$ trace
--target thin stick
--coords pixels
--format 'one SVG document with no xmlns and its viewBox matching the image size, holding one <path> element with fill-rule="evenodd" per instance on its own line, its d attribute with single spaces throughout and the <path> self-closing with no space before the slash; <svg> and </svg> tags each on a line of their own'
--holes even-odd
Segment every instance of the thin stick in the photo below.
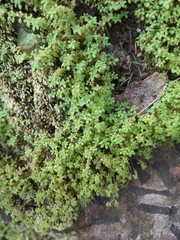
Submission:
<svg viewBox="0 0 180 240">
<path fill-rule="evenodd" d="M 180 80 L 180 77 L 174 80 L 172 81 L 174 82 Z"/>
<path fill-rule="evenodd" d="M 105 30 L 111 42 L 112 42 L 112 40 L 108 29 L 105 23 L 104 28 L 105 26 Z"/>
<path fill-rule="evenodd" d="M 159 100 L 159 97 L 158 97 L 146 107 L 139 112 L 137 113 L 140 114 L 143 112 L 157 101 Z"/>
</svg>

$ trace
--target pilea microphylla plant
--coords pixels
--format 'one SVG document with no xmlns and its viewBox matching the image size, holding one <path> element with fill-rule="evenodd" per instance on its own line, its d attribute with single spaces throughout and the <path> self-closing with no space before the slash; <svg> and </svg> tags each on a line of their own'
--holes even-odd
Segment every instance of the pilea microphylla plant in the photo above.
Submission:
<svg viewBox="0 0 180 240">
<path fill-rule="evenodd" d="M 62 230 L 71 226 L 78 216 L 79 209 L 88 203 L 96 196 L 105 196 L 110 199 L 109 204 L 116 201 L 120 188 L 125 186 L 129 180 L 138 176 L 130 165 L 130 158 L 136 155 L 141 161 L 143 168 L 146 163 L 144 159 L 150 159 L 152 149 L 160 144 L 165 143 L 172 145 L 180 140 L 180 114 L 180 85 L 179 81 L 170 82 L 165 92 L 157 103 L 145 114 L 138 114 L 135 107 L 130 107 L 125 103 L 117 103 L 112 96 L 113 82 L 119 77 L 111 70 L 116 61 L 111 54 L 107 54 L 102 50 L 109 45 L 109 40 L 104 31 L 105 25 L 120 22 L 128 16 L 128 4 L 133 3 L 137 5 L 135 13 L 144 23 L 145 29 L 139 37 L 140 47 L 147 52 L 162 71 L 171 72 L 175 78 L 179 76 L 179 47 L 178 43 L 179 31 L 179 1 L 173 1 L 108 1 L 91 1 L 25 0 L 2 1 L 0 8 L 0 112 L 1 119 L 0 126 L 0 175 L 1 179 L 0 194 L 1 205 L 11 216 L 15 223 L 20 223 L 44 233 L 51 229 Z M 80 18 L 76 16 L 75 7 L 80 3 L 85 3 L 98 9 L 99 17 L 83 14 Z M 167 25 L 166 34 L 162 31 Z M 155 46 L 159 49 L 153 52 Z M 161 36 L 157 36 L 159 29 Z"/>
</svg>

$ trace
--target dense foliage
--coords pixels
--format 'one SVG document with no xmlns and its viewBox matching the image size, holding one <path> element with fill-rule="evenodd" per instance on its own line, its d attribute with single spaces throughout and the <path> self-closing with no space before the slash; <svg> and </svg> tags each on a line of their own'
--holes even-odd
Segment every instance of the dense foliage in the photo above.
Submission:
<svg viewBox="0 0 180 240">
<path fill-rule="evenodd" d="M 170 0 L 161 1 L 155 2 L 157 1 L 141 0 L 135 0 L 132 2 L 137 3 L 137 7 L 136 14 L 141 20 L 145 22 L 146 26 L 145 31 L 143 31 L 139 38 L 139 43 L 141 48 L 147 53 L 151 55 L 152 60 L 159 68 L 169 72 L 174 76 L 180 75 L 180 63 L 179 65 L 180 57 L 180 17 L 179 19 L 180 13 L 180 1 Z"/>
<path fill-rule="evenodd" d="M 77 217 L 79 208 L 92 200 L 95 195 L 110 197 L 113 201 L 118 195 L 118 189 L 126 185 L 127 181 L 136 176 L 136 172 L 130 167 L 129 159 L 134 155 L 138 155 L 143 168 L 143 159 L 149 159 L 152 148 L 163 142 L 171 144 L 175 141 L 179 141 L 180 128 L 179 115 L 180 108 L 179 99 L 180 84 L 178 81 L 170 83 L 160 102 L 155 105 L 148 114 L 138 115 L 135 108 L 131 108 L 126 104 L 116 103 L 112 96 L 113 82 L 118 76 L 111 70 L 116 60 L 109 54 L 105 53 L 102 49 L 109 44 L 108 38 L 104 33 L 105 24 L 121 21 L 123 17 L 127 17 L 127 1 L 104 1 L 104 5 L 98 1 L 84 1 L 88 4 L 91 4 L 99 10 L 101 18 L 85 14 L 77 18 L 75 11 L 76 1 L 31 0 L 12 0 L 0 5 L 0 44 L 0 94 L 3 107 L 0 111 L 1 120 L 0 125 L 0 174 L 1 178 L 0 199 L 3 207 L 11 214 L 13 221 L 22 223 L 39 231 L 44 232 L 52 228 L 61 230 L 70 226 Z M 179 75 L 179 62 L 175 61 L 173 66 L 169 64 L 160 67 L 164 70 L 171 69 L 174 74 Z M 163 12 L 172 11 L 171 6 Z M 147 9 L 142 4 L 141 9 Z"/>
</svg>

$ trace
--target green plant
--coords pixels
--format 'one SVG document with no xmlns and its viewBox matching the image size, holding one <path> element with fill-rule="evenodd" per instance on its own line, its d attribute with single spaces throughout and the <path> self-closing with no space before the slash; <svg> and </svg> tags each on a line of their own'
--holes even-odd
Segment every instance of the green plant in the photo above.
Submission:
<svg viewBox="0 0 180 240">
<path fill-rule="evenodd" d="M 1 219 L 0 220 L 0 239 L 7 240 L 11 239 L 12 240 L 54 240 L 76 240 L 75 234 L 74 232 L 67 234 L 63 234 L 59 232 L 55 231 L 51 231 L 47 233 L 49 234 L 44 235 L 41 235 L 39 234 L 31 228 L 29 229 L 23 226 L 17 225 L 17 224 L 15 225 L 11 222 L 6 222 Z"/>
<path fill-rule="evenodd" d="M 127 7 L 128 4 L 126 0 L 115 1 L 107 0 L 102 1 L 100 0 L 80 0 L 80 2 L 85 3 L 93 7 L 97 8 L 100 14 L 100 21 L 101 21 L 103 25 L 107 24 L 110 26 L 114 23 L 122 22 L 122 19 L 126 17 L 127 19 L 128 15 L 128 11 L 126 11 Z"/>
<path fill-rule="evenodd" d="M 0 126 L 0 143 L 1 149 L 0 174 L 1 178 L 0 197 L 3 206 L 12 217 L 14 223 L 19 222 L 45 234 L 50 229 L 62 230 L 71 226 L 78 215 L 78 210 L 92 200 L 95 195 L 110 197 L 113 202 L 118 196 L 119 188 L 124 187 L 128 180 L 138 176 L 130 167 L 129 158 L 135 155 L 142 157 L 139 162 L 144 167 L 146 159 L 150 159 L 152 148 L 163 142 L 170 142 L 179 141 L 180 128 L 178 120 L 179 104 L 179 94 L 180 86 L 179 82 L 172 83 L 160 102 L 155 105 L 150 112 L 144 115 L 138 115 L 135 107 L 131 108 L 125 103 L 116 103 L 112 95 L 113 86 L 112 82 L 117 79 L 117 75 L 111 70 L 116 61 L 112 56 L 103 52 L 104 47 L 109 45 L 108 39 L 103 32 L 104 22 L 86 14 L 77 19 L 74 9 L 76 3 L 71 4 L 67 1 L 40 1 L 12 0 L 11 3 L 0 5 L 2 14 L 0 24 L 1 35 L 0 40 L 4 47 L 0 49 L 0 94 L 3 107 L 1 114 L 3 120 Z M 40 45 L 25 54 L 19 49 L 16 36 L 20 26 L 16 21 L 22 22 L 39 41 Z M 172 126 L 177 127 L 172 131 Z M 111 5 L 110 1 L 105 3 Z"/>
<path fill-rule="evenodd" d="M 22 239 L 31 240 L 35 240 L 39 239 L 37 237 L 38 235 L 31 229 L 27 229 L 16 225 L 16 227 L 12 222 L 6 223 L 0 219 L 0 239 L 7 240 L 9 239 L 14 240 L 24 240 Z"/>
<path fill-rule="evenodd" d="M 180 11 L 180 5 L 179 1 L 170 0 L 162 1 L 157 1 L 135 0 L 131 2 L 137 3 L 137 9 L 135 12 L 139 19 L 145 23 L 145 27 L 144 31 L 140 34 L 138 43 L 143 51 L 150 55 L 152 60 L 155 64 L 158 67 L 162 70 L 168 71 L 176 77 L 180 74 L 180 67 L 179 63 L 180 55 L 179 39 L 180 33 L 180 21 L 179 17 Z"/>
</svg>

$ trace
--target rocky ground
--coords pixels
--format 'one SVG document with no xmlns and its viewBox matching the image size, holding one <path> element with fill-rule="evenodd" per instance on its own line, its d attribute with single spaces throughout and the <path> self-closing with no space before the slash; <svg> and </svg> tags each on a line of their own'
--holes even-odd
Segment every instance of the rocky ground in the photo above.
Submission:
<svg viewBox="0 0 180 240">
<path fill-rule="evenodd" d="M 176 144 L 174 148 L 163 146 L 154 150 L 152 159 L 149 162 L 148 168 L 143 172 L 134 160 L 134 166 L 138 173 L 138 180 L 131 181 L 126 188 L 120 190 L 119 195 L 119 207 L 106 207 L 107 198 L 101 197 L 96 198 L 95 201 L 82 210 L 79 219 L 74 225 L 73 229 L 77 232 L 73 239 L 86 240 L 180 240 L 180 145 Z"/>
</svg>

